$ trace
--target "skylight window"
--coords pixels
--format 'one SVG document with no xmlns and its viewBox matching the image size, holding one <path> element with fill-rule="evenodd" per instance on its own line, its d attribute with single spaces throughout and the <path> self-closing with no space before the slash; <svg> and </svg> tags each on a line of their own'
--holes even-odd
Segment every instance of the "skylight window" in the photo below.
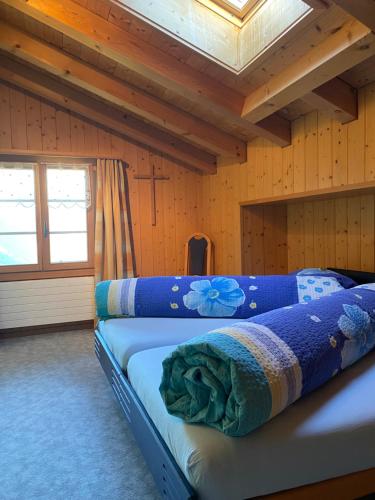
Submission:
<svg viewBox="0 0 375 500">
<path fill-rule="evenodd" d="M 234 7 L 240 10 L 241 9 L 248 3 L 249 3 L 249 0 L 227 0 L 225 3 L 231 4 Z"/>
<path fill-rule="evenodd" d="M 212 0 L 217 4 L 224 9 L 235 15 L 241 19 L 260 1 L 258 0 Z"/>
</svg>

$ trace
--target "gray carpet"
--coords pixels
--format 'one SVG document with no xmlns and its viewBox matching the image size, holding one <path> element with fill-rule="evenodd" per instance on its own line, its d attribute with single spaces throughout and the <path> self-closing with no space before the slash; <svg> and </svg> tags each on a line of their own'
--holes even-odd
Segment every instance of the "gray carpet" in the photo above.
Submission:
<svg viewBox="0 0 375 500">
<path fill-rule="evenodd" d="M 37 499 L 54 500 L 109 499 L 113 500 L 148 499 L 159 499 L 158 494 L 152 478 L 114 399 L 111 389 L 93 352 L 93 335 L 88 331 L 38 335 L 14 339 L 0 339 L 0 500 L 32 500 Z"/>
</svg>

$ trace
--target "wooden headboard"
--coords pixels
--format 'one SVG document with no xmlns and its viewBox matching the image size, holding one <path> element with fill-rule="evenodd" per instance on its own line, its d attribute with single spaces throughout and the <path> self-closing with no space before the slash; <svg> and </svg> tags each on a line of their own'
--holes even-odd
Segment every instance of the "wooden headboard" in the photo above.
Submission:
<svg viewBox="0 0 375 500">
<path fill-rule="evenodd" d="M 375 283 L 375 273 L 365 272 L 363 271 L 349 270 L 333 268 L 328 268 L 331 270 L 347 276 L 357 282 L 358 284 Z"/>
</svg>

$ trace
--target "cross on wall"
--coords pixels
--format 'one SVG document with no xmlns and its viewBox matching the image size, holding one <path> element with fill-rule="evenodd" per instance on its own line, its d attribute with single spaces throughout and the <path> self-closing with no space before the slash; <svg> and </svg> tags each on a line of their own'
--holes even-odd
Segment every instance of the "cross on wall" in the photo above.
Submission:
<svg viewBox="0 0 375 500">
<path fill-rule="evenodd" d="M 151 221 L 153 226 L 157 225 L 156 224 L 156 181 L 170 180 L 170 177 L 163 176 L 155 174 L 155 166 L 153 163 L 150 175 L 140 175 L 134 176 L 134 179 L 139 180 L 150 180 L 151 184 Z"/>
</svg>

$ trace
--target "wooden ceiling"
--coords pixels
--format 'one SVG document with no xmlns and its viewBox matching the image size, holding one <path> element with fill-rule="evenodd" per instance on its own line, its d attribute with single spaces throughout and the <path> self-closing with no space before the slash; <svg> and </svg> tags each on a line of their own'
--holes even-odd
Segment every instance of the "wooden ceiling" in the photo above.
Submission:
<svg viewBox="0 0 375 500">
<path fill-rule="evenodd" d="M 375 80 L 375 25 L 374 0 L 305 0 L 314 8 L 306 18 L 287 32 L 238 75 L 210 59 L 123 8 L 117 1 L 104 0 L 0 0 L 0 78 L 49 100 L 176 159 L 189 167 L 207 173 L 214 173 L 217 157 L 233 162 L 246 162 L 246 142 L 257 136 L 262 136 L 282 146 L 290 144 L 290 121 L 314 109 L 322 109 L 344 123 L 356 118 L 357 108 L 356 89 Z"/>
</svg>

